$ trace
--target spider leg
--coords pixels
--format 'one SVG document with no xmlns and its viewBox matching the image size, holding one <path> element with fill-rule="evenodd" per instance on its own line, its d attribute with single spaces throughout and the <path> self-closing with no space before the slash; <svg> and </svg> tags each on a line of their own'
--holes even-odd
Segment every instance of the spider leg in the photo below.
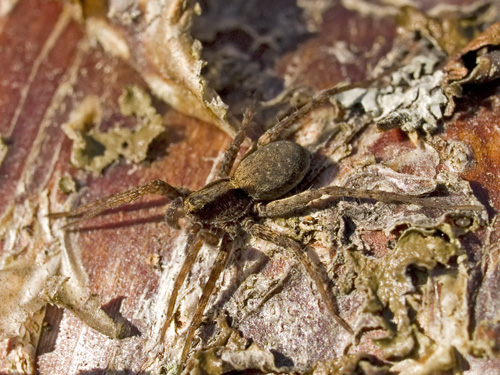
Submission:
<svg viewBox="0 0 500 375">
<path fill-rule="evenodd" d="M 178 221 L 182 217 L 184 213 L 182 209 L 183 205 L 183 197 L 177 197 L 169 204 L 165 212 L 164 218 L 166 223 L 171 227 L 175 229 L 180 229 Z"/>
<path fill-rule="evenodd" d="M 111 209 L 136 200 L 147 194 L 157 194 L 162 195 L 172 200 L 178 197 L 184 197 L 190 192 L 186 189 L 178 187 L 174 187 L 167 183 L 161 180 L 155 180 L 143 185 L 139 186 L 126 191 L 109 196 L 86 205 L 81 206 L 68 212 L 53 213 L 48 216 L 55 218 L 65 217 L 70 218 L 81 217 L 76 221 L 83 221 L 97 216 L 106 210 Z"/>
<path fill-rule="evenodd" d="M 260 147 L 270 143 L 274 142 L 280 138 L 282 132 L 315 109 L 329 102 L 332 97 L 333 96 L 346 91 L 356 88 L 368 87 L 370 85 L 389 75 L 398 69 L 398 65 L 378 75 L 377 77 L 360 82 L 349 84 L 341 84 L 325 90 L 321 92 L 299 109 L 279 122 L 264 133 L 259 139 L 257 143 L 257 147 Z"/>
<path fill-rule="evenodd" d="M 219 168 L 218 176 L 217 178 L 219 179 L 228 177 L 230 173 L 238 152 L 240 149 L 241 145 L 245 139 L 250 124 L 254 115 L 253 109 L 247 109 L 244 115 L 243 121 L 241 127 L 239 131 L 226 151 L 222 162 Z"/>
<path fill-rule="evenodd" d="M 188 273 L 192 267 L 203 244 L 203 237 L 199 235 L 200 227 L 198 226 L 194 226 L 189 230 L 186 247 L 187 249 L 187 254 L 183 264 L 175 280 L 171 295 L 169 301 L 166 314 L 166 320 L 162 328 L 161 337 L 161 342 L 164 342 L 165 334 L 173 319 L 174 308 L 177 300 L 178 292 L 185 280 Z"/>
<path fill-rule="evenodd" d="M 220 275 L 224 269 L 230 252 L 231 240 L 229 235 L 225 234 L 222 239 L 217 257 L 213 265 L 208 279 L 204 287 L 194 315 L 186 333 L 184 346 L 181 354 L 180 363 L 181 369 L 184 368 L 188 353 L 191 347 L 195 332 L 198 328 L 202 320 L 203 314 L 214 289 L 217 281 Z"/>
<path fill-rule="evenodd" d="M 316 287 L 330 312 L 338 323 L 348 332 L 353 335 L 353 331 L 346 321 L 341 318 L 338 314 L 337 309 L 333 302 L 332 298 L 328 294 L 321 278 L 315 267 L 304 252 L 302 244 L 283 234 L 268 228 L 263 225 L 249 222 L 245 222 L 245 228 L 248 232 L 257 237 L 263 239 L 283 248 L 292 250 L 292 253 L 296 259 L 300 262 L 316 285 Z"/>
<path fill-rule="evenodd" d="M 379 77 L 373 79 L 357 83 L 337 86 L 323 91 L 313 98 L 298 110 L 283 119 L 264 133 L 259 139 L 257 143 L 257 147 L 261 147 L 270 143 L 277 141 L 281 136 L 282 132 L 315 109 L 329 102 L 332 96 L 336 95 L 342 92 L 348 91 L 355 88 L 365 87 L 381 78 Z"/>
<path fill-rule="evenodd" d="M 445 210 L 451 208 L 455 209 L 481 211 L 485 208 L 479 205 L 456 205 L 450 206 L 450 202 L 441 201 L 437 198 L 413 196 L 383 191 L 378 191 L 362 190 L 338 186 L 329 186 L 314 190 L 309 190 L 286 198 L 255 206 L 259 217 L 285 217 L 302 213 L 309 208 L 308 204 L 314 200 L 324 197 L 324 203 L 328 203 L 332 200 L 343 197 L 347 197 L 367 199 L 372 199 L 383 202 L 390 203 L 416 204 L 425 207 L 436 208 Z"/>
<path fill-rule="evenodd" d="M 238 324 L 242 322 L 252 315 L 258 312 L 264 305 L 268 301 L 274 296 L 282 292 L 285 284 L 289 281 L 292 276 L 297 270 L 298 263 L 291 266 L 291 267 L 285 275 L 284 277 L 278 280 L 273 284 L 271 285 L 269 289 L 263 297 L 256 306 L 241 318 L 239 320 Z"/>
</svg>

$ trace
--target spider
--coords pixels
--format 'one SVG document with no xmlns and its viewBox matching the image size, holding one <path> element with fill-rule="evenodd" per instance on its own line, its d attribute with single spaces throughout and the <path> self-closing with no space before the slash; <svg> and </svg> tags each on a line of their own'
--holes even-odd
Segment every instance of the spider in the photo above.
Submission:
<svg viewBox="0 0 500 375">
<path fill-rule="evenodd" d="M 305 212 L 312 201 L 326 197 L 326 201 L 346 196 L 358 198 L 366 198 L 389 202 L 406 203 L 438 208 L 447 206 L 428 198 L 409 196 L 380 191 L 371 191 L 332 186 L 303 191 L 294 195 L 289 195 L 303 180 L 309 170 L 311 155 L 305 148 L 294 142 L 280 139 L 281 133 L 315 108 L 328 102 L 333 95 L 368 84 L 364 82 L 336 87 L 323 91 L 304 106 L 272 127 L 259 138 L 246 153 L 232 175 L 230 174 L 252 118 L 252 111 L 246 111 L 240 130 L 226 151 L 220 166 L 217 179 L 195 192 L 182 187 L 175 187 L 159 179 L 63 213 L 58 213 L 50 216 L 72 218 L 79 217 L 78 221 L 92 218 L 109 209 L 134 201 L 147 194 L 158 194 L 166 197 L 170 200 L 164 219 L 170 226 L 179 229 L 178 220 L 184 215 L 189 222 L 188 230 L 201 240 L 193 241 L 188 248 L 186 258 L 174 283 L 173 291 L 167 307 L 166 318 L 162 331 L 162 340 L 173 319 L 178 293 L 196 259 L 204 238 L 212 233 L 222 233 L 217 257 L 212 267 L 186 334 L 184 346 L 180 356 L 181 372 L 184 367 L 196 333 L 202 321 L 204 312 L 219 277 L 224 269 L 230 252 L 228 244 L 243 232 L 264 240 L 290 251 L 295 259 L 304 267 L 332 316 L 346 331 L 353 334 L 351 327 L 338 315 L 336 306 L 330 297 L 320 275 L 304 250 L 305 245 L 286 235 L 270 228 L 259 222 L 265 218 L 290 217 Z M 464 209 L 476 209 L 476 206 L 459 206 Z"/>
</svg>

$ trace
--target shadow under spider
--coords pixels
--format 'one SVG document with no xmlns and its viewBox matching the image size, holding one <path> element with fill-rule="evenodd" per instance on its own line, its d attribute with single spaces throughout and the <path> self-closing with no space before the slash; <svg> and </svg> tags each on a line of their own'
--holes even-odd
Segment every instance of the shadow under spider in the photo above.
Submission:
<svg viewBox="0 0 500 375">
<path fill-rule="evenodd" d="M 261 219 L 297 216 L 310 209 L 310 205 L 320 200 L 328 205 L 342 197 L 367 198 L 387 202 L 409 203 L 446 210 L 451 207 L 432 198 L 422 198 L 380 191 L 369 191 L 336 186 L 330 186 L 289 195 L 304 179 L 310 168 L 311 156 L 308 150 L 295 142 L 280 140 L 282 133 L 314 109 L 329 102 L 333 95 L 358 87 L 366 86 L 375 80 L 337 87 L 324 91 L 290 116 L 285 118 L 267 131 L 249 149 L 231 176 L 230 173 L 253 116 L 252 111 L 247 111 L 240 130 L 227 150 L 219 168 L 217 179 L 196 192 L 185 188 L 172 186 L 160 179 L 105 198 L 65 213 L 52 214 L 51 217 L 79 217 L 78 221 L 92 218 L 107 210 L 132 202 L 147 194 L 158 194 L 170 199 L 165 215 L 165 220 L 172 227 L 179 228 L 178 219 L 183 216 L 190 222 L 186 230 L 189 234 L 185 260 L 175 280 L 161 334 L 161 342 L 165 341 L 165 334 L 173 320 L 178 293 L 197 258 L 204 241 L 214 242 L 214 237 L 220 238 L 219 250 L 191 321 L 185 334 L 185 341 L 180 357 L 180 368 L 184 369 L 193 340 L 218 279 L 224 269 L 234 247 L 233 240 L 242 237 L 245 233 L 290 251 L 291 256 L 306 270 L 331 315 L 339 325 L 352 334 L 352 329 L 338 314 L 334 300 L 324 284 L 325 269 L 311 260 L 305 245 L 278 231 L 260 223 Z M 483 210 L 480 206 L 465 205 L 458 208 L 473 210 Z"/>
</svg>

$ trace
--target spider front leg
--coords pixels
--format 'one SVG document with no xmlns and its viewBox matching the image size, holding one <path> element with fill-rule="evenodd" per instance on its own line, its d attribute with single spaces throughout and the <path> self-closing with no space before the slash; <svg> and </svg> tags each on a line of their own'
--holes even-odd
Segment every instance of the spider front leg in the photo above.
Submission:
<svg viewBox="0 0 500 375">
<path fill-rule="evenodd" d="M 118 193 L 101 199 L 86 205 L 81 206 L 68 212 L 52 213 L 49 217 L 56 218 L 64 217 L 71 218 L 80 217 L 76 222 L 90 219 L 97 216 L 105 211 L 134 201 L 148 194 L 156 194 L 161 195 L 173 200 L 179 197 L 184 197 L 189 194 L 189 190 L 179 187 L 175 187 L 161 180 L 155 180 L 143 185 L 139 186 L 121 193 Z"/>
<path fill-rule="evenodd" d="M 239 131 L 226 151 L 224 155 L 224 158 L 220 165 L 218 174 L 217 178 L 220 179 L 228 177 L 233 166 L 234 162 L 242 144 L 246 137 L 247 132 L 252 120 L 254 114 L 253 109 L 247 109 L 244 115 L 243 121 L 241 127 Z"/>
<path fill-rule="evenodd" d="M 170 296 L 166 314 L 166 320 L 162 327 L 161 336 L 161 342 L 164 342 L 166 332 L 172 321 L 174 314 L 173 314 L 175 305 L 177 300 L 178 293 L 187 276 L 188 273 L 191 269 L 203 244 L 203 239 L 199 234 L 200 228 L 197 224 L 188 229 L 188 235 L 186 243 L 186 258 L 174 282 L 171 296 Z"/>
<path fill-rule="evenodd" d="M 313 98 L 306 104 L 285 118 L 265 132 L 259 139 L 256 146 L 260 147 L 279 140 L 283 132 L 291 126 L 317 108 L 328 103 L 333 96 L 346 91 L 361 87 L 366 87 L 382 77 L 378 77 L 376 78 L 358 83 L 334 86 L 333 88 L 327 89 L 321 92 Z"/>
<path fill-rule="evenodd" d="M 245 229 L 254 236 L 272 243 L 280 247 L 291 250 L 294 257 L 296 259 L 300 262 L 316 285 L 316 287 L 328 309 L 336 321 L 348 332 L 354 336 L 354 332 L 347 322 L 338 315 L 337 308 L 325 288 L 322 280 L 316 268 L 309 259 L 304 250 L 302 244 L 285 235 L 260 224 L 256 224 L 248 220 L 245 224 Z"/>
<path fill-rule="evenodd" d="M 194 314 L 185 336 L 185 341 L 180 360 L 181 369 L 184 369 L 186 360 L 196 331 L 198 328 L 202 320 L 203 314 L 214 289 L 217 281 L 225 266 L 231 252 L 232 241 L 229 235 L 225 234 L 221 241 L 217 257 L 211 269 L 209 277 L 202 291 L 202 294 L 199 300 Z"/>
</svg>

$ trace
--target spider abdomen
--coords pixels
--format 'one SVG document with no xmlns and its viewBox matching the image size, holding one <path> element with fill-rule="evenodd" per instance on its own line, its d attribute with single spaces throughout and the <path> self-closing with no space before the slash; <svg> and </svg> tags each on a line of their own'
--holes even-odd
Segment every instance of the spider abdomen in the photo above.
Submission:
<svg viewBox="0 0 500 375">
<path fill-rule="evenodd" d="M 232 180 L 234 185 L 242 189 L 249 195 L 256 200 L 270 200 L 278 198 L 285 194 L 295 187 L 303 179 L 309 168 L 310 160 L 310 154 L 305 148 L 296 143 L 288 141 L 279 141 L 268 144 L 262 147 L 242 160 L 236 169 Z"/>
</svg>

